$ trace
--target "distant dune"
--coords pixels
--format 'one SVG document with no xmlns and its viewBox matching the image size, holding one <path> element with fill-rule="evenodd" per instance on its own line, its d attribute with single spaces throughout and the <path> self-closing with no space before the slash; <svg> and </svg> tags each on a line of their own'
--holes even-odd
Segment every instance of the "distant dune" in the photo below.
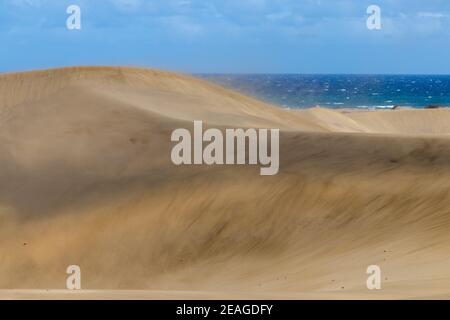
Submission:
<svg viewBox="0 0 450 320">
<path fill-rule="evenodd" d="M 148 69 L 105 67 L 79 67 L 0 75 L 0 298 L 75 298 L 79 297 L 146 298 L 398 298 L 450 298 L 450 109 L 443 109 L 348 112 L 317 108 L 305 110 L 285 110 L 189 76 Z M 280 172 L 274 176 L 260 176 L 255 166 L 174 166 L 171 161 L 171 132 L 177 128 L 192 128 L 192 120 L 201 120 L 209 127 L 227 128 L 244 127 L 280 128 Z M 97 291 L 65 292 L 44 289 L 65 289 L 66 267 L 73 264 L 81 266 L 83 288 Z M 366 268 L 374 263 L 382 268 L 382 290 L 369 291 L 366 287 Z"/>
</svg>

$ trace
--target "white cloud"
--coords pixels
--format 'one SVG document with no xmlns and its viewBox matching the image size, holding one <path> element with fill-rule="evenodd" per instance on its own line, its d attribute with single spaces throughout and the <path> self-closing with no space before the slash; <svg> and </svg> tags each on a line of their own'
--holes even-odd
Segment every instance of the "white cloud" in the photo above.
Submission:
<svg viewBox="0 0 450 320">
<path fill-rule="evenodd" d="M 118 9 L 122 11 L 134 11 L 138 9 L 142 6 L 143 2 L 142 0 L 111 0 L 114 6 Z"/>
<path fill-rule="evenodd" d="M 39 7 L 46 1 L 44 0 L 11 0 L 10 3 L 11 5 L 19 7 Z"/>
<path fill-rule="evenodd" d="M 439 18 L 437 19 L 444 18 L 449 18 L 450 16 L 450 14 L 445 13 L 431 12 L 418 12 L 417 16 L 420 18 Z"/>
<path fill-rule="evenodd" d="M 293 14 L 290 12 L 281 12 L 277 13 L 273 13 L 266 15 L 266 17 L 267 19 L 272 21 L 283 20 L 291 16 Z"/>
</svg>

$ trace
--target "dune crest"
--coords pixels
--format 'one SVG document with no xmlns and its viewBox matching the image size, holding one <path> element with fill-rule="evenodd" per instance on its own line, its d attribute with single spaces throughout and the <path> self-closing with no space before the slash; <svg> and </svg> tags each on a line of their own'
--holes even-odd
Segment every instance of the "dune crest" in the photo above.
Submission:
<svg viewBox="0 0 450 320">
<path fill-rule="evenodd" d="M 448 297 L 450 293 L 450 261 L 449 256 L 450 196 L 450 110 L 391 110 L 371 112 L 345 112 L 318 108 L 300 111 L 284 110 L 189 76 L 147 69 L 108 67 L 78 67 L 0 75 L 0 272 L 0 289 L 64 289 L 67 265 L 76 264 L 82 268 L 84 289 L 111 289 L 144 290 L 142 297 L 174 297 L 359 298 L 394 298 Z M 280 128 L 280 170 L 277 176 L 261 177 L 257 168 L 249 166 L 174 166 L 170 159 L 170 135 L 173 129 L 191 127 L 193 120 L 201 120 L 208 126 L 222 128 L 249 127 Z M 366 267 L 373 264 L 380 265 L 383 276 L 383 290 L 369 293 L 366 287 Z M 0 291 L 0 297 L 31 295 L 35 292 Z"/>
</svg>

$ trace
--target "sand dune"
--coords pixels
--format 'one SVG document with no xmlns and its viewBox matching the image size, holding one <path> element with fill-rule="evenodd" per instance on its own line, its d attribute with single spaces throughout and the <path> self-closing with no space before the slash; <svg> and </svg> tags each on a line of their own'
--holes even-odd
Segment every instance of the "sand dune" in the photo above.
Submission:
<svg viewBox="0 0 450 320">
<path fill-rule="evenodd" d="M 74 293 L 86 297 L 143 298 L 411 298 L 450 298 L 450 110 L 391 110 L 371 112 L 346 112 L 317 108 L 301 111 L 284 110 L 189 76 L 147 69 L 94 67 L 80 67 L 0 75 L 0 290 L 0 298 L 74 298 L 73 293 L 44 289 L 65 289 L 66 267 L 74 263 L 82 267 L 82 288 L 96 290 Z M 174 166 L 170 159 L 170 133 L 176 128 L 192 128 L 192 120 L 202 120 L 207 125 L 221 128 L 248 127 L 280 128 L 280 173 L 274 176 L 260 176 L 254 166 Z M 366 288 L 366 267 L 373 264 L 382 267 L 382 290 L 370 291 Z"/>
</svg>

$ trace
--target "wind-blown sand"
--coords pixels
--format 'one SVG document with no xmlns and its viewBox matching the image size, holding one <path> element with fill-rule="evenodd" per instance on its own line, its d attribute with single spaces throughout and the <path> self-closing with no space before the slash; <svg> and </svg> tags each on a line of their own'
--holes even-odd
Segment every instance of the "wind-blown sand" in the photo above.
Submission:
<svg viewBox="0 0 450 320">
<path fill-rule="evenodd" d="M 450 109 L 390 110 L 371 112 L 346 112 L 317 108 L 300 111 L 284 110 L 192 77 L 161 71 L 127 68 L 83 67 L 0 75 L 0 298 L 176 298 L 264 298 L 327 298 L 450 298 Z M 259 166 L 174 166 L 170 158 L 172 129 L 192 127 L 192 120 L 202 120 L 207 126 L 223 128 L 244 127 L 280 128 L 280 173 L 274 176 L 259 176 Z M 82 270 L 82 286 L 89 291 L 64 292 L 67 265 L 78 264 Z M 366 287 L 366 268 L 374 263 L 382 269 L 382 290 L 369 291 Z"/>
</svg>

